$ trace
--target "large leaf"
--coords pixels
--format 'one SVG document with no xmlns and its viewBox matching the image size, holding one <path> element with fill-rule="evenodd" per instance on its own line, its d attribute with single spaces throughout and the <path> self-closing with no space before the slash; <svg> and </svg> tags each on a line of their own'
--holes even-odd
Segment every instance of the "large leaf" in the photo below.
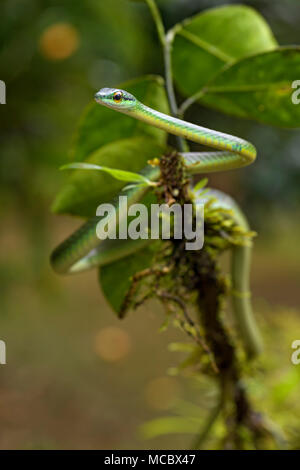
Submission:
<svg viewBox="0 0 300 470">
<path fill-rule="evenodd" d="M 249 55 L 271 50 L 276 47 L 277 43 L 268 25 L 260 14 L 250 7 L 239 5 L 234 6 L 226 6 L 208 10 L 176 26 L 173 30 L 175 36 L 172 56 L 174 77 L 179 90 L 188 96 L 193 95 L 216 75 L 224 66 Z"/>
<path fill-rule="evenodd" d="M 124 314 L 121 310 L 128 291 L 132 282 L 131 278 L 136 273 L 151 266 L 154 254 L 153 246 L 157 244 L 148 243 L 148 246 L 143 246 L 143 249 L 132 255 L 127 256 L 120 260 L 103 267 L 99 269 L 99 279 L 102 290 L 108 302 L 114 311 L 119 315 Z"/>
<path fill-rule="evenodd" d="M 293 128 L 300 127 L 300 106 L 293 103 L 292 96 L 295 91 L 291 86 L 296 77 L 300 77 L 300 47 L 292 46 L 279 48 L 276 50 L 244 59 L 232 65 L 217 76 L 205 89 L 200 101 L 204 104 L 229 114 L 241 117 L 250 118 L 264 123 Z"/>
<path fill-rule="evenodd" d="M 100 203 L 109 202 L 124 186 L 124 182 L 118 181 L 108 174 L 96 171 L 89 171 L 75 170 L 68 179 L 66 184 L 58 194 L 51 209 L 57 213 L 68 213 L 73 215 L 86 216 L 84 217 L 95 215 L 96 209 Z M 156 140 L 145 137 L 133 137 L 108 144 L 102 147 L 87 158 L 85 162 L 98 165 L 123 169 L 127 171 L 137 172 L 147 165 L 147 160 L 160 157 L 164 149 Z"/>
<path fill-rule="evenodd" d="M 131 305 L 126 306 L 126 311 L 123 311 L 126 296 L 132 283 L 132 276 L 137 273 L 151 266 L 160 242 L 151 240 L 145 241 L 139 240 L 131 241 L 126 239 L 126 242 L 136 246 L 139 251 L 100 268 L 99 273 L 99 281 L 103 292 L 109 304 L 118 316 L 123 316 Z"/>
<path fill-rule="evenodd" d="M 105 107 L 93 101 L 87 108 L 80 121 L 78 129 L 74 139 L 71 155 L 72 160 L 77 161 L 83 161 L 94 151 L 106 144 L 125 138 L 140 136 L 148 136 L 162 144 L 166 142 L 166 133 L 156 128 L 111 109 Z M 149 106 L 162 112 L 168 113 L 168 106 L 163 81 L 161 77 L 155 76 L 146 76 L 120 85 L 120 88 L 124 89 L 133 94 L 139 100 Z M 121 160 L 123 155 L 120 155 Z"/>
</svg>

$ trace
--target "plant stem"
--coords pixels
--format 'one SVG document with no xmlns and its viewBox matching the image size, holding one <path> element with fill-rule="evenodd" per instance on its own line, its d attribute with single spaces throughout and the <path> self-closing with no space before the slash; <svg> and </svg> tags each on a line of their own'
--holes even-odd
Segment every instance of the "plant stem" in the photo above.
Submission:
<svg viewBox="0 0 300 470">
<path fill-rule="evenodd" d="M 203 96 L 206 92 L 206 90 L 207 89 L 203 88 L 189 98 L 188 98 L 183 102 L 178 110 L 178 114 L 181 118 L 183 116 L 187 109 Z"/>
<path fill-rule="evenodd" d="M 155 24 L 156 26 L 157 31 L 159 39 L 163 47 L 165 47 L 164 46 L 166 42 L 165 30 L 159 10 L 156 4 L 155 0 L 146 0 L 146 2 L 149 8 Z"/>
<path fill-rule="evenodd" d="M 174 117 L 178 117 L 178 108 L 176 100 L 173 82 L 172 68 L 171 59 L 171 50 L 173 37 L 172 33 L 166 34 L 164 26 L 162 20 L 161 15 L 157 6 L 155 0 L 145 0 L 149 8 L 156 26 L 158 37 L 162 46 L 163 52 L 165 74 L 166 90 L 170 108 L 171 115 Z M 180 152 L 188 151 L 188 147 L 184 139 L 176 136 L 177 147 Z"/>
<path fill-rule="evenodd" d="M 219 415 L 221 410 L 222 410 L 222 401 L 220 400 L 219 402 L 213 409 L 209 415 L 207 420 L 204 426 L 201 430 L 199 434 L 196 438 L 192 447 L 192 451 L 193 450 L 201 449 L 202 445 L 208 436 L 210 431 L 212 427 Z"/>
<path fill-rule="evenodd" d="M 171 43 L 169 38 L 167 34 L 166 39 L 166 41 L 164 47 L 164 63 L 165 69 L 166 87 L 171 110 L 171 114 L 175 117 L 178 116 L 178 108 L 175 95 L 173 83 L 173 78 L 171 60 Z"/>
</svg>

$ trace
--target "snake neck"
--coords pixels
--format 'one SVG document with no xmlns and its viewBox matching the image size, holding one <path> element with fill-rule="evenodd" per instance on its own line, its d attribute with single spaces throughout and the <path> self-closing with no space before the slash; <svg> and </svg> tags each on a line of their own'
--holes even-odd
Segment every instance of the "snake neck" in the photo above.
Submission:
<svg viewBox="0 0 300 470">
<path fill-rule="evenodd" d="M 248 142 L 240 138 L 236 137 L 220 132 L 212 130 L 178 119 L 155 110 L 137 101 L 136 107 L 133 109 L 125 113 L 148 124 L 159 128 L 169 133 L 192 141 L 201 144 L 221 150 L 235 153 L 239 155 L 249 163 L 252 163 L 256 157 L 256 150 L 254 146 Z"/>
<path fill-rule="evenodd" d="M 186 138 L 191 140 L 196 141 L 197 137 L 197 131 L 199 131 L 200 127 L 196 125 L 192 124 L 165 114 L 155 110 L 145 105 L 140 102 L 138 102 L 136 106 L 133 110 L 129 110 L 127 114 L 148 124 L 159 128 L 171 134 Z"/>
</svg>

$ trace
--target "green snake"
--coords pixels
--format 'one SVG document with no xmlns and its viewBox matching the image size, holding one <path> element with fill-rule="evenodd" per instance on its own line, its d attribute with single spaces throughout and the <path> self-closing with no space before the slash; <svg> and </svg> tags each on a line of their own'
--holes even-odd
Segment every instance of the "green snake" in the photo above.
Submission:
<svg viewBox="0 0 300 470">
<path fill-rule="evenodd" d="M 189 174 L 204 173 L 236 169 L 250 164 L 256 159 L 256 149 L 252 144 L 243 139 L 193 124 L 159 112 L 143 104 L 131 94 L 121 89 L 103 88 L 95 95 L 96 102 L 163 130 L 176 136 L 219 150 L 214 152 L 188 153 L 181 153 L 184 163 Z M 138 244 L 143 245 L 145 240 L 136 241 L 106 240 L 102 241 L 97 238 L 96 227 L 100 218 L 96 216 L 90 219 L 53 251 L 51 258 L 51 263 L 54 270 L 61 274 L 78 272 L 98 266 L 102 266 L 128 255 L 136 250 Z M 238 246 L 232 248 L 232 266 L 231 271 L 233 312 L 247 350 L 250 356 L 258 353 L 261 348 L 259 334 L 253 317 L 249 294 L 249 283 L 251 247 Z M 232 209 L 234 216 L 239 224 L 248 230 L 248 224 L 240 209 L 230 197 L 219 191 L 211 190 L 211 194 L 216 198 L 218 206 Z M 144 187 L 130 188 L 123 194 L 127 195 L 129 205 L 139 201 L 148 189 Z M 158 167 L 149 166 L 140 172 L 145 174 L 149 180 L 155 181 L 159 179 L 160 171 Z M 122 209 L 118 205 L 117 197 L 114 202 L 117 211 Z"/>
</svg>

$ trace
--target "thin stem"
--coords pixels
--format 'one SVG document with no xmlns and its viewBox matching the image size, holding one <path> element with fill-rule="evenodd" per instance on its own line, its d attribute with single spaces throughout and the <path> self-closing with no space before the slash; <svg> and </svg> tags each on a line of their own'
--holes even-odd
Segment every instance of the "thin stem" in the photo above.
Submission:
<svg viewBox="0 0 300 470">
<path fill-rule="evenodd" d="M 208 436 L 211 429 L 219 415 L 221 410 L 222 410 L 222 402 L 220 399 L 220 401 L 213 409 L 209 415 L 207 420 L 204 426 L 200 431 L 199 436 L 198 434 L 193 444 L 192 449 L 193 450 L 201 449 L 202 446 L 204 442 Z"/>
<path fill-rule="evenodd" d="M 178 110 L 173 83 L 172 67 L 171 60 L 171 50 L 173 38 L 173 33 L 166 34 L 164 26 L 162 20 L 161 15 L 157 6 L 155 0 L 145 0 L 148 6 L 152 15 L 163 50 L 164 66 L 165 72 L 166 90 L 170 108 L 171 114 L 174 118 L 178 116 Z M 176 140 L 178 148 L 180 152 L 188 151 L 188 147 L 185 140 L 177 136 L 176 135 Z"/>
<path fill-rule="evenodd" d="M 189 98 L 188 98 L 183 102 L 178 110 L 178 114 L 181 118 L 182 117 L 188 108 L 192 105 L 204 95 L 206 91 L 205 88 L 203 88 Z"/>
<path fill-rule="evenodd" d="M 191 335 L 191 333 L 187 332 L 203 349 L 208 356 L 210 360 L 213 369 L 215 373 L 218 373 L 219 371 L 210 350 L 205 342 L 202 337 L 196 324 L 190 317 L 187 311 L 186 306 L 183 300 L 179 297 L 170 293 L 166 292 L 162 292 L 158 291 L 157 296 L 163 298 L 161 299 L 166 299 L 171 300 L 179 305 L 184 315 L 185 319 L 190 326 L 195 330 L 196 336 Z M 183 331 L 186 331 L 183 324 Z"/>
<path fill-rule="evenodd" d="M 171 59 L 171 51 L 172 47 L 173 35 L 169 33 L 166 35 L 165 42 L 163 50 L 164 52 L 164 61 L 165 71 L 166 87 L 168 98 L 170 106 L 171 115 L 174 117 L 178 117 L 178 108 L 174 89 L 173 80 L 172 66 Z M 176 135 L 176 140 L 178 148 L 180 152 L 186 152 L 189 150 L 186 141 L 182 138 Z"/>
<path fill-rule="evenodd" d="M 171 110 L 171 113 L 175 118 L 178 114 L 178 110 L 173 83 L 173 79 L 171 59 L 171 52 L 172 42 L 170 35 L 167 35 L 164 47 L 164 64 L 165 68 L 166 86 L 169 101 Z"/>
<path fill-rule="evenodd" d="M 165 30 L 159 10 L 156 4 L 155 0 L 146 0 L 146 2 L 149 8 L 156 26 L 159 39 L 163 47 L 165 46 L 166 41 Z"/>
</svg>

